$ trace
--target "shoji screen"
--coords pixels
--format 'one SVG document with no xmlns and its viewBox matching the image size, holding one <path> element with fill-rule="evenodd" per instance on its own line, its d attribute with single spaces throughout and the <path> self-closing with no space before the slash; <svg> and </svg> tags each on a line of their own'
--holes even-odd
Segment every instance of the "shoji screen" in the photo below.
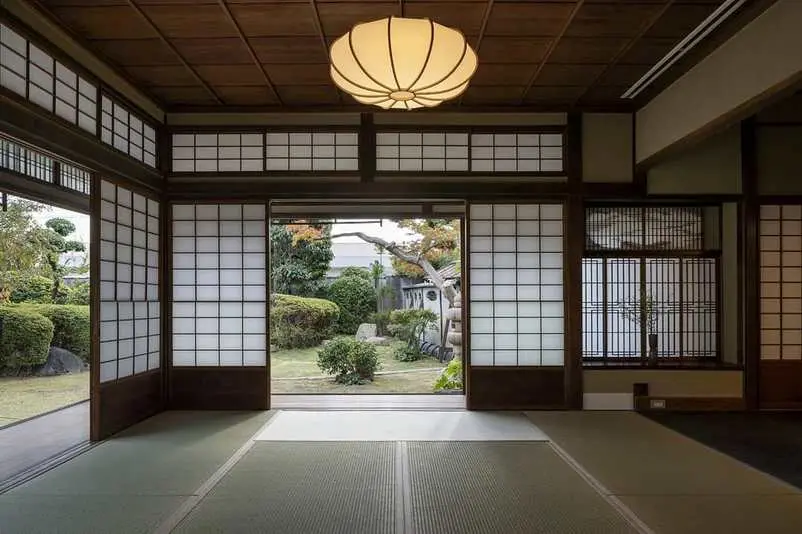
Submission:
<svg viewBox="0 0 802 534">
<path fill-rule="evenodd" d="M 99 242 L 100 278 L 100 383 L 106 383 L 160 368 L 160 329 L 159 272 L 159 206 L 158 202 L 106 181 L 100 181 L 100 238 Z"/>
<path fill-rule="evenodd" d="M 265 366 L 267 350 L 266 320 L 267 296 L 266 211 L 264 204 L 181 204 L 172 206 L 172 363 L 174 367 L 236 367 Z"/>
<path fill-rule="evenodd" d="M 760 305 L 761 327 L 761 360 L 802 360 L 802 205 L 768 205 L 761 207 L 760 216 Z"/>
<path fill-rule="evenodd" d="M 564 366 L 563 245 L 563 208 L 561 204 L 482 205 L 473 204 L 470 210 L 469 244 L 470 248 L 470 354 L 472 366 Z"/>
</svg>

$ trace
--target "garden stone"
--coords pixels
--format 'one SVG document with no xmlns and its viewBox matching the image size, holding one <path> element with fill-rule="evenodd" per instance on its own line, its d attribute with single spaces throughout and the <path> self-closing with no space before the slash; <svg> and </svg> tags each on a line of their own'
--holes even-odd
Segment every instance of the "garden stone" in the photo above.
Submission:
<svg viewBox="0 0 802 534">
<path fill-rule="evenodd" d="M 376 336 L 374 337 L 370 337 L 365 340 L 366 342 L 371 344 L 374 345 L 385 345 L 389 344 L 389 339 L 385 337 L 382 337 Z"/>
<path fill-rule="evenodd" d="M 86 370 L 87 366 L 79 357 L 64 349 L 56 347 L 50 347 L 47 360 L 36 373 L 41 376 L 51 376 L 72 373 L 79 373 Z"/>
<path fill-rule="evenodd" d="M 365 341 L 371 338 L 377 337 L 377 324 L 364 323 L 359 326 L 355 336 L 358 341 Z"/>
</svg>

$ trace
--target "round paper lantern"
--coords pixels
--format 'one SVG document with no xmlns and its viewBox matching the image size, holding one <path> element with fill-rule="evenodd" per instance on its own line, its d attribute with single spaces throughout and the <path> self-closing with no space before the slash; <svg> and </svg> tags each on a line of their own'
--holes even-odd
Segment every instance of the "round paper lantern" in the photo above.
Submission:
<svg viewBox="0 0 802 534">
<path fill-rule="evenodd" d="M 331 75 L 336 85 L 361 103 L 378 106 L 384 109 L 413 109 L 436 106 L 446 100 L 452 99 L 464 92 L 477 67 L 477 56 L 460 32 L 426 19 L 391 17 L 380 20 L 359 24 L 332 44 L 330 51 Z"/>
</svg>

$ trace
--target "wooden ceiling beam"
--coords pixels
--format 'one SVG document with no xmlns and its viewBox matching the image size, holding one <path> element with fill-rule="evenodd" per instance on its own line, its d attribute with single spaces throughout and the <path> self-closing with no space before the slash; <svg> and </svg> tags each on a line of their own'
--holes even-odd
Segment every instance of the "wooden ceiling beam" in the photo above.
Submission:
<svg viewBox="0 0 802 534">
<path fill-rule="evenodd" d="M 212 88 L 185 59 L 178 50 L 169 40 L 144 11 L 138 6 L 134 0 L 127 0 L 127 4 L 149 25 L 159 38 L 176 56 L 185 68 L 190 72 L 193 77 L 213 98 L 219 104 L 225 104 L 220 97 Z"/>
<path fill-rule="evenodd" d="M 478 56 L 481 45 L 488 23 L 494 4 L 494 0 L 488 0 L 485 10 L 477 39 L 474 50 Z M 457 105 L 461 107 L 465 93 L 465 92 L 460 95 Z"/>
<path fill-rule="evenodd" d="M 322 22 L 316 0 L 310 0 L 310 4 L 312 8 L 314 16 L 314 22 L 323 47 L 325 57 L 329 58 L 329 49 L 325 33 L 323 29 Z M 332 85 L 337 94 L 339 104 L 343 104 L 343 96 L 340 90 L 332 83 Z"/>
<path fill-rule="evenodd" d="M 572 107 L 576 107 L 579 102 L 593 89 L 597 86 L 599 82 L 645 35 L 662 17 L 674 3 L 676 0 L 666 0 L 665 4 L 651 17 L 647 21 L 634 37 L 607 63 L 605 67 L 587 87 L 579 97 L 573 102 Z"/>
<path fill-rule="evenodd" d="M 531 77 L 521 97 L 520 104 L 522 105 L 526 102 L 526 98 L 539 76 L 560 42 L 583 5 L 585 0 L 578 0 L 561 29 L 558 35 L 551 42 L 542 60 Z"/>
<path fill-rule="evenodd" d="M 284 104 L 274 84 L 269 76 L 239 24 L 233 15 L 226 1 L 227 0 L 218 0 L 218 4 L 224 12 L 228 20 L 234 27 L 241 41 L 246 48 L 251 58 L 263 77 L 268 88 L 277 101 L 280 106 Z"/>
</svg>

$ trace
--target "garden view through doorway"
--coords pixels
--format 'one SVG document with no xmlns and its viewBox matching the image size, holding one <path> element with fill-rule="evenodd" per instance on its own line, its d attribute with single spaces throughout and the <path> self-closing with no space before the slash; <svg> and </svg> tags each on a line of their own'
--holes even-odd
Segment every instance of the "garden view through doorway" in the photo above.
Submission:
<svg viewBox="0 0 802 534">
<path fill-rule="evenodd" d="M 270 225 L 270 366 L 272 394 L 463 394 L 463 372 L 461 354 L 461 218 L 399 218 L 285 217 L 274 212 Z"/>
</svg>

